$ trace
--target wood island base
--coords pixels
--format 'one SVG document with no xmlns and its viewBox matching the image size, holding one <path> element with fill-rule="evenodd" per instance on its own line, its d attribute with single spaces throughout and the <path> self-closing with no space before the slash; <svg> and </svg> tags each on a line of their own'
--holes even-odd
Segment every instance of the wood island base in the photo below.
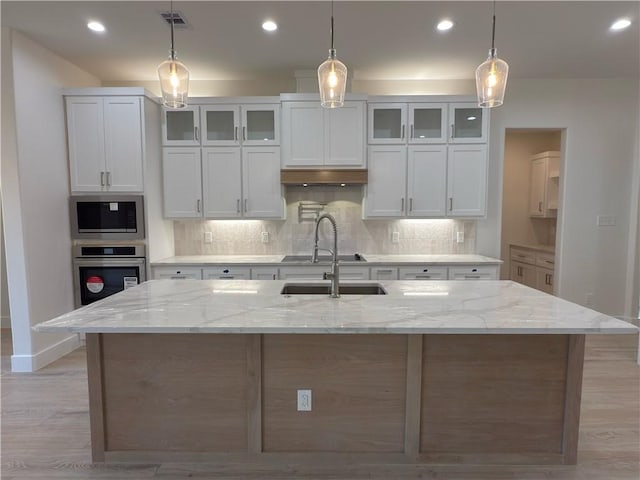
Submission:
<svg viewBox="0 0 640 480">
<path fill-rule="evenodd" d="M 220 464 L 265 465 L 275 469 L 297 464 L 367 465 L 428 464 L 576 464 L 585 335 L 554 334 L 261 334 L 87 333 L 87 349 L 93 462 L 203 462 Z M 297 411 L 297 389 L 312 390 L 312 411 Z"/>
</svg>

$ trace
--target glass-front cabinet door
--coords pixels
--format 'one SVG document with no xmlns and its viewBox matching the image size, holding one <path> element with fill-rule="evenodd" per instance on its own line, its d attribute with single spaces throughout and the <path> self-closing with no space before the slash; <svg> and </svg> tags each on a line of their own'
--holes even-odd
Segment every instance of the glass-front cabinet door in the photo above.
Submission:
<svg viewBox="0 0 640 480">
<path fill-rule="evenodd" d="M 486 143 L 487 139 L 487 116 L 482 108 L 475 103 L 451 103 L 449 106 L 449 121 L 450 125 L 449 138 L 449 143 Z"/>
<path fill-rule="evenodd" d="M 406 143 L 407 133 L 406 128 L 407 108 L 407 104 L 399 103 L 383 103 L 377 104 L 373 103 L 368 105 L 368 143 L 373 144 L 401 144 Z"/>
<path fill-rule="evenodd" d="M 418 103 L 416 104 L 409 104 L 409 131 L 408 135 L 409 143 L 417 144 L 426 143 L 447 143 L 447 115 L 446 104 L 430 103 Z"/>
<path fill-rule="evenodd" d="M 180 109 L 163 109 L 162 127 L 163 135 L 163 145 L 168 146 L 189 146 L 200 145 L 200 119 L 198 106 L 193 106 Z"/>
<path fill-rule="evenodd" d="M 242 126 L 241 137 L 243 145 L 280 145 L 280 105 L 274 104 L 258 104 L 256 105 L 241 105 L 242 119 Z"/>
<path fill-rule="evenodd" d="M 240 108 L 236 105 L 202 105 L 201 110 L 202 138 L 202 145 L 211 146 L 227 146 L 240 144 L 240 129 L 239 118 Z"/>
</svg>

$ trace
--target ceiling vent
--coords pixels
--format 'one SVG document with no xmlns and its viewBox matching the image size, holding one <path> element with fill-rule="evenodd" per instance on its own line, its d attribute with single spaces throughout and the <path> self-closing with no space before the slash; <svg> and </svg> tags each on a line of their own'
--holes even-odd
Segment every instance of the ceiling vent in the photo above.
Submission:
<svg viewBox="0 0 640 480">
<path fill-rule="evenodd" d="M 174 25 L 174 29 L 178 30 L 182 29 L 183 30 L 189 29 L 190 25 L 182 14 L 182 13 L 178 11 L 173 12 Z M 167 25 L 171 26 L 171 11 L 161 12 L 160 14 L 163 20 Z"/>
</svg>

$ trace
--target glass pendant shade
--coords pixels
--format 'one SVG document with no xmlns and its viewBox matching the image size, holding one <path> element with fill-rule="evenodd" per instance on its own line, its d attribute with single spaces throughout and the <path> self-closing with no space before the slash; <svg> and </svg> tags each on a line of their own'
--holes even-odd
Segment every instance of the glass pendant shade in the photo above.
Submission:
<svg viewBox="0 0 640 480">
<path fill-rule="evenodd" d="M 335 50 L 331 48 L 328 59 L 321 64 L 318 69 L 318 80 L 322 107 L 329 108 L 343 107 L 346 88 L 347 78 L 347 67 L 341 61 L 337 59 Z"/>
<path fill-rule="evenodd" d="M 478 102 L 479 106 L 488 108 L 497 107 L 503 104 L 508 74 L 508 64 L 497 57 L 497 50 L 493 47 L 489 52 L 489 57 L 476 70 L 476 82 Z"/>
<path fill-rule="evenodd" d="M 176 59 L 173 53 L 170 58 L 161 63 L 158 68 L 158 72 L 164 105 L 170 108 L 185 108 L 187 104 L 189 77 L 189 72 L 185 65 Z"/>
</svg>

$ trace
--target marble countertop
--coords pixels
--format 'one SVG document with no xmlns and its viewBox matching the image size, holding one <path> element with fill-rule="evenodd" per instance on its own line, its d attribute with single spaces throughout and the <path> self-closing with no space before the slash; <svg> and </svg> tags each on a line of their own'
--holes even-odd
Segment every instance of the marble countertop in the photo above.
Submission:
<svg viewBox="0 0 640 480">
<path fill-rule="evenodd" d="M 509 244 L 514 247 L 527 249 L 539 251 L 547 253 L 555 254 L 555 245 L 535 244 L 529 244 L 513 243 Z"/>
<path fill-rule="evenodd" d="M 152 280 L 33 327 L 40 332 L 131 333 L 253 333 L 410 334 L 612 334 L 637 333 L 638 329 L 630 324 L 511 281 L 380 281 L 388 295 L 344 295 L 337 300 L 325 295 L 280 295 L 281 290 L 286 281 L 228 280 Z M 345 280 L 344 284 L 376 283 Z M 302 283 L 329 284 L 324 281 Z"/>
<path fill-rule="evenodd" d="M 447 254 L 437 255 L 423 254 L 407 255 L 387 254 L 383 255 L 366 253 L 360 253 L 367 261 L 340 261 L 341 264 L 350 265 L 386 265 L 390 264 L 449 265 L 500 265 L 502 260 L 481 255 L 471 254 Z M 281 262 L 284 255 L 188 255 L 184 256 L 175 256 L 151 262 L 151 266 L 192 265 L 226 265 L 230 264 L 241 265 L 272 264 L 293 265 L 304 265 L 309 263 L 308 261 L 294 262 Z"/>
</svg>

